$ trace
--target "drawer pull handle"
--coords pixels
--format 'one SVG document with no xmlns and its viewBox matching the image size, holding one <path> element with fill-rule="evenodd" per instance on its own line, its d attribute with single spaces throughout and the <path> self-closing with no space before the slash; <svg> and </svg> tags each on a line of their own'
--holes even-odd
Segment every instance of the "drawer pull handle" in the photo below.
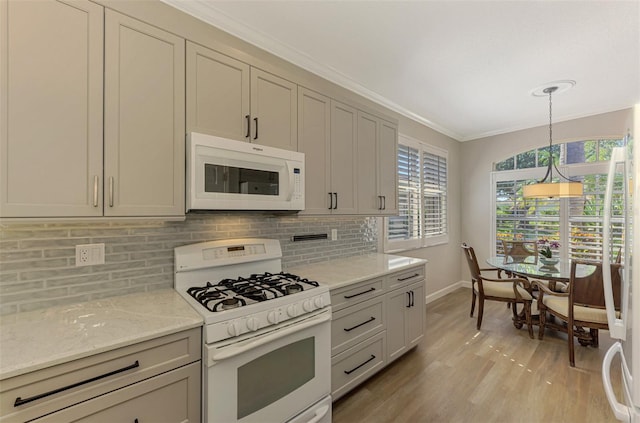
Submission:
<svg viewBox="0 0 640 423">
<path fill-rule="evenodd" d="M 347 299 L 353 298 L 367 293 L 375 291 L 375 289 L 376 288 L 372 287 L 371 288 L 367 290 L 356 294 L 350 295 L 344 295 L 344 298 Z"/>
<path fill-rule="evenodd" d="M 420 275 L 419 273 L 416 273 L 412 275 L 404 278 L 397 278 L 398 281 L 405 281 L 411 279 Z"/>
<path fill-rule="evenodd" d="M 82 385 L 96 381 L 119 373 L 139 367 L 140 365 L 137 359 L 134 364 L 101 375 L 63 387 L 44 393 L 33 396 L 28 398 L 22 399 L 21 397 L 17 397 L 15 401 L 14 406 L 15 407 L 53 395 L 62 392 L 66 390 L 72 389 Z"/>
<path fill-rule="evenodd" d="M 371 357 L 364 362 L 354 368 L 350 370 L 345 370 L 344 373 L 348 375 L 352 373 L 368 363 L 376 358 L 375 355 L 371 354 Z"/>
<path fill-rule="evenodd" d="M 374 321 L 376 317 L 372 317 L 366 321 L 356 325 L 350 328 L 344 328 L 343 330 L 347 332 L 348 332 L 366 324 Z"/>
</svg>

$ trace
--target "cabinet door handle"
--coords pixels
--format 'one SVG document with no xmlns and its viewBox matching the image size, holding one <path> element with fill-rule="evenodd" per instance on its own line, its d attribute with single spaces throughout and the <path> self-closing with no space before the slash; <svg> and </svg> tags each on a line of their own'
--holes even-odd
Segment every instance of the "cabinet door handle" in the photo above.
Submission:
<svg viewBox="0 0 640 423">
<path fill-rule="evenodd" d="M 14 407 L 15 407 L 34 401 L 62 392 L 66 390 L 72 389 L 82 385 L 86 384 L 105 378 L 139 367 L 140 365 L 137 359 L 134 364 L 88 379 L 63 387 L 44 393 L 23 399 L 21 397 L 17 397 L 14 403 Z"/>
<path fill-rule="evenodd" d="M 406 291 L 407 297 L 407 305 L 404 307 L 409 308 L 411 307 L 411 295 L 409 290 L 407 293 Z"/>
<path fill-rule="evenodd" d="M 338 205 L 338 193 L 336 193 L 338 192 L 334 193 L 335 199 L 335 201 L 333 209 L 337 209 Z"/>
<path fill-rule="evenodd" d="M 113 207 L 114 203 L 114 177 L 110 177 L 109 180 L 109 207 Z"/>
<path fill-rule="evenodd" d="M 410 291 L 411 304 L 410 304 L 412 308 L 415 305 L 414 300 L 414 291 Z"/>
<path fill-rule="evenodd" d="M 136 418 L 134 421 L 134 423 L 139 423 L 139 420 Z"/>
<path fill-rule="evenodd" d="M 379 195 L 378 198 L 378 210 L 382 210 L 382 196 Z"/>
<path fill-rule="evenodd" d="M 333 196 L 332 194 L 334 193 L 329 192 L 328 194 L 329 196 L 330 204 L 328 209 L 331 210 L 333 207 Z"/>
<path fill-rule="evenodd" d="M 382 210 L 386 210 L 386 196 L 382 196 L 383 201 L 383 205 Z"/>
<path fill-rule="evenodd" d="M 397 278 L 398 281 L 405 281 L 413 278 L 420 275 L 418 274 L 420 273 L 416 273 L 412 275 L 404 278 Z"/>
<path fill-rule="evenodd" d="M 364 325 L 374 321 L 376 320 L 375 317 L 372 316 L 371 318 L 366 321 L 365 321 L 350 328 L 343 328 L 344 331 L 348 332 L 353 330 Z"/>
<path fill-rule="evenodd" d="M 247 126 L 247 131 L 245 137 L 248 138 L 250 137 L 250 115 L 245 115 Z"/>
<path fill-rule="evenodd" d="M 358 296 L 363 295 L 367 293 L 372 292 L 376 290 L 374 287 L 371 287 L 371 288 L 365 291 L 360 292 L 352 295 L 344 295 L 344 298 L 347 299 L 353 298 Z"/>
<path fill-rule="evenodd" d="M 99 182 L 99 178 L 96 174 L 94 177 L 93 196 L 93 207 L 98 207 L 98 191 L 99 187 L 98 186 Z"/>
<path fill-rule="evenodd" d="M 376 358 L 375 355 L 371 354 L 371 357 L 364 362 L 354 368 L 350 370 L 344 370 L 344 373 L 348 375 L 352 373 L 368 363 Z"/>
<path fill-rule="evenodd" d="M 255 135 L 253 139 L 256 140 L 258 139 L 258 118 L 256 117 L 254 118 L 255 126 Z"/>
</svg>

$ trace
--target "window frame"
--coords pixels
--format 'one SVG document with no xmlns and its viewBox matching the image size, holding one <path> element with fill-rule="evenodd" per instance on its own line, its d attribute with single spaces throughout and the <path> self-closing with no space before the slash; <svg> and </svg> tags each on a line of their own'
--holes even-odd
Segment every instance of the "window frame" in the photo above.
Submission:
<svg viewBox="0 0 640 423">
<path fill-rule="evenodd" d="M 497 215 L 496 209 L 497 205 L 496 198 L 497 193 L 496 190 L 497 182 L 502 181 L 529 179 L 541 179 L 546 172 L 546 167 L 493 171 L 490 174 L 491 203 L 490 208 L 490 241 L 489 250 L 494 257 L 499 254 L 497 247 L 497 227 L 496 223 Z M 571 240 L 570 225 L 570 198 L 561 198 L 559 201 L 559 237 L 560 247 L 558 253 L 561 259 L 570 259 L 570 244 Z M 557 166 L 560 172 L 570 178 L 574 178 L 582 176 L 608 174 L 609 161 L 598 161 L 596 162 L 579 163 Z"/>
<path fill-rule="evenodd" d="M 420 175 L 419 178 L 420 199 L 418 212 L 419 216 L 419 237 L 402 240 L 394 240 L 390 241 L 388 238 L 389 222 L 389 217 L 384 217 L 383 221 L 381 237 L 383 241 L 383 252 L 390 253 L 434 246 L 445 244 L 449 242 L 450 225 L 449 212 L 450 197 L 449 193 L 450 169 L 449 155 L 447 150 L 428 144 L 427 143 L 399 133 L 398 144 L 418 150 Z M 443 217 L 444 219 L 444 232 L 440 234 L 427 236 L 424 230 L 425 225 L 424 218 L 424 158 L 423 156 L 424 152 L 444 158 L 446 166 L 445 174 L 446 178 L 446 183 L 443 195 L 445 204 Z"/>
</svg>

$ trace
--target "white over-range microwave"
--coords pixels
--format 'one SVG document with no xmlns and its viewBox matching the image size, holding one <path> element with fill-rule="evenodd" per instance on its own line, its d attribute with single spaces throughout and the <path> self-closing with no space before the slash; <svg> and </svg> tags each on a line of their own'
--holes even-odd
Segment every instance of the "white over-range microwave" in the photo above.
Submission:
<svg viewBox="0 0 640 423">
<path fill-rule="evenodd" d="M 268 210 L 297 211 L 304 210 L 305 165 L 303 153 L 285 150 L 197 133 L 190 133 L 187 137 L 187 167 L 186 210 Z"/>
</svg>

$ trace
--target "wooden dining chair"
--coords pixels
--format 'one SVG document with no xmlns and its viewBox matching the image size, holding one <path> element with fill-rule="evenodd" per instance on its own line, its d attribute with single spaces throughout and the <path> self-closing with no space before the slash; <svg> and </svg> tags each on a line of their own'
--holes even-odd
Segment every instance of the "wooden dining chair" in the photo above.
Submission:
<svg viewBox="0 0 640 423">
<path fill-rule="evenodd" d="M 489 278 L 481 273 L 499 270 L 495 268 L 480 268 L 473 248 L 463 242 L 462 248 L 468 263 L 469 269 L 471 274 L 472 292 L 472 300 L 470 317 L 473 317 L 476 301 L 478 299 L 478 306 L 477 329 L 480 330 L 483 318 L 484 302 L 486 300 L 505 302 L 511 304 L 514 326 L 518 329 L 522 328 L 523 324 L 527 325 L 530 337 L 534 339 L 531 313 L 533 297 L 531 290 L 531 286 L 528 280 L 521 278 L 510 278 L 506 279 L 494 278 Z M 523 304 L 523 309 L 519 314 L 516 308 L 517 304 Z"/>
<path fill-rule="evenodd" d="M 524 262 L 528 257 L 532 257 L 534 262 L 537 262 L 538 256 L 537 241 L 518 241 L 512 240 L 510 241 L 502 240 L 503 249 L 505 260 L 509 260 L 515 262 Z"/>
<path fill-rule="evenodd" d="M 540 314 L 539 339 L 542 340 L 547 327 L 566 332 L 568 336 L 569 356 L 570 366 L 575 367 L 574 337 L 576 337 L 581 345 L 598 347 L 598 329 L 608 329 L 608 324 L 604 299 L 603 272 L 602 263 L 589 261 L 573 260 L 571 264 L 571 271 L 568 292 L 564 293 L 555 292 L 543 285 L 538 285 L 539 292 L 538 303 Z M 619 318 L 621 282 L 620 264 L 612 264 L 610 268 L 615 306 Z M 566 324 L 559 324 L 546 318 L 548 313 Z M 589 329 L 588 333 L 585 328 Z"/>
</svg>

